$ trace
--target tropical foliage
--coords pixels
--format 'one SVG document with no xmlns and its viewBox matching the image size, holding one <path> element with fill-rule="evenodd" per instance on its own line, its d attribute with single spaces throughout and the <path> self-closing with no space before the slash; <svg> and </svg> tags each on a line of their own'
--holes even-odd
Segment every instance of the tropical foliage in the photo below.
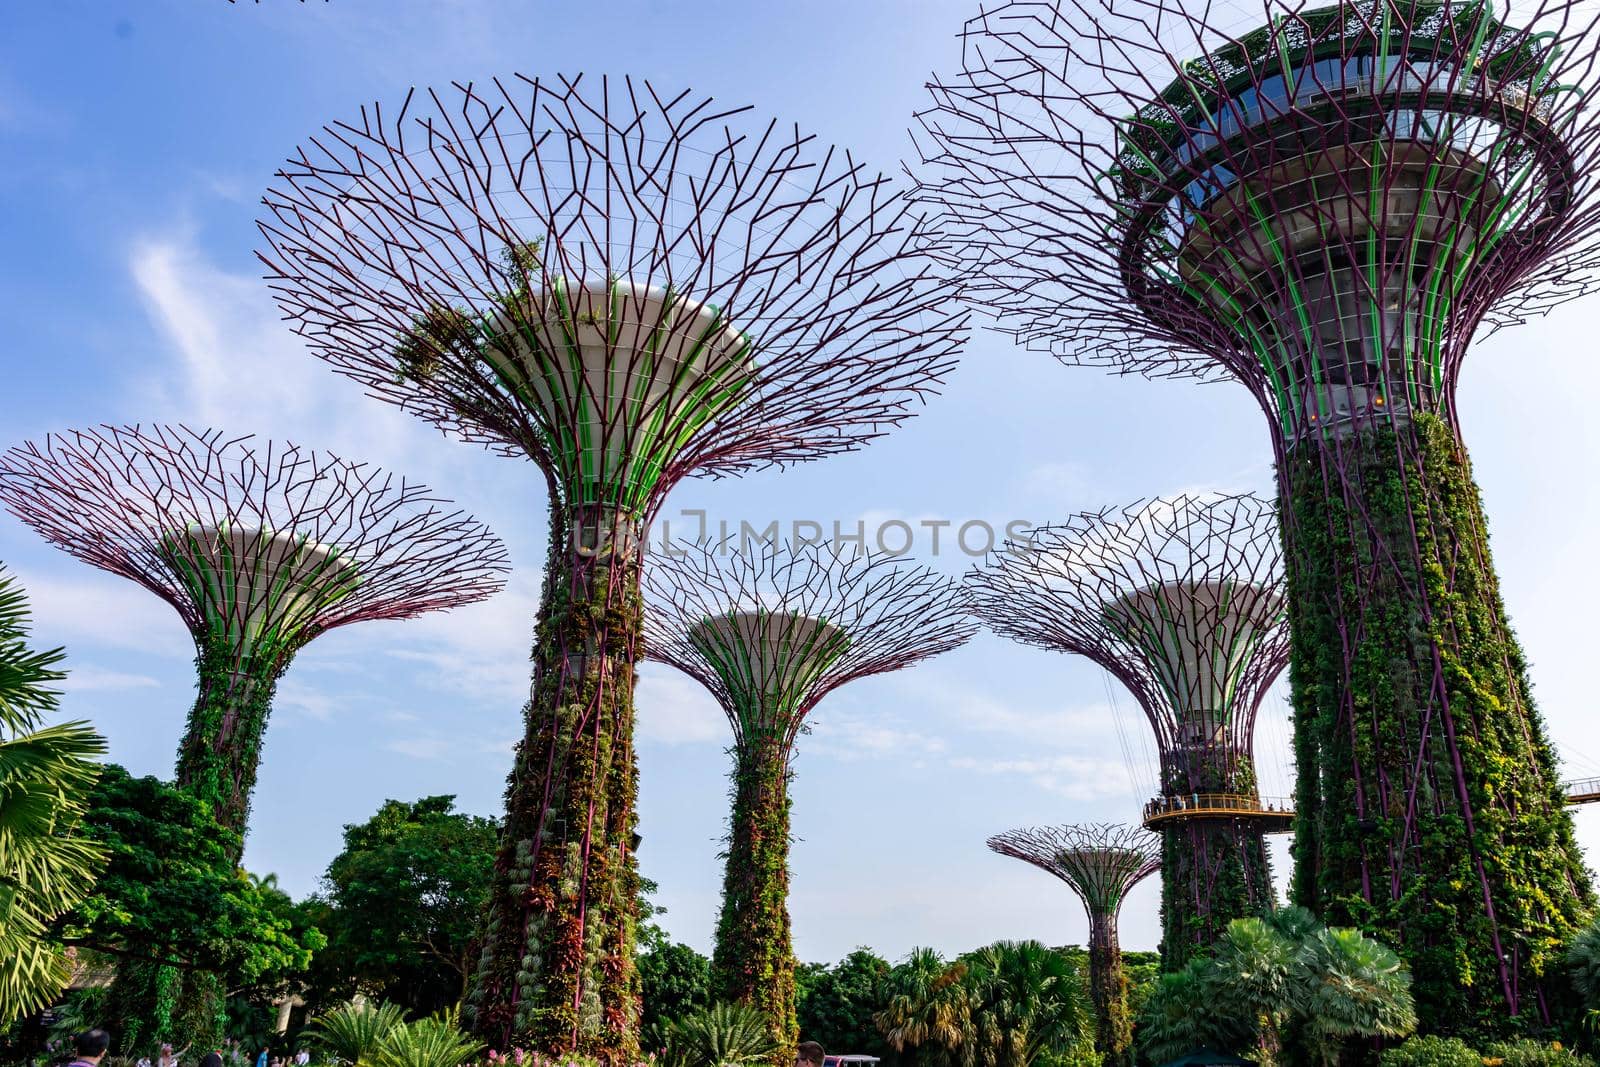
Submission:
<svg viewBox="0 0 1600 1067">
<path fill-rule="evenodd" d="M 484 1050 L 480 1042 L 462 1033 L 452 1015 L 443 1014 L 393 1026 L 378 1042 L 370 1061 L 374 1067 L 457 1067 Z"/>
<path fill-rule="evenodd" d="M 665 1047 L 660 1060 L 665 1067 L 735 1067 L 771 1059 L 780 1046 L 771 1033 L 766 1015 L 759 1010 L 745 1005 L 721 1003 L 670 1024 L 667 1028 Z"/>
<path fill-rule="evenodd" d="M 1459 1038 L 1448 1038 L 1435 1035 L 1426 1035 L 1411 1038 L 1396 1046 L 1383 1052 L 1380 1059 L 1380 1067 L 1483 1067 L 1483 1057 Z"/>
<path fill-rule="evenodd" d="M 430 796 L 411 803 L 389 800 L 367 821 L 344 827 L 344 848 L 328 866 L 316 904 L 317 923 L 329 941 L 314 963 L 318 984 L 341 1000 L 357 993 L 398 1003 L 414 1014 L 429 1015 L 459 1001 L 475 962 L 479 920 L 486 906 L 498 835 L 497 821 L 456 812 L 452 796 Z"/>
<path fill-rule="evenodd" d="M 50 686 L 66 676 L 57 668 L 64 658 L 62 650 L 35 651 L 28 644 L 29 607 L 15 579 L 0 568 L 0 1024 L 53 1001 L 70 979 L 71 959 L 63 946 L 47 937 L 48 927 L 57 916 L 78 905 L 89 892 L 105 861 L 105 850 L 79 831 L 106 744 L 85 722 L 43 726 L 44 718 L 56 709 L 59 693 Z"/>
<path fill-rule="evenodd" d="M 1403 1038 L 1417 1026 L 1408 968 L 1392 950 L 1351 928 L 1324 928 L 1302 909 L 1288 907 L 1264 919 L 1249 918 L 1233 920 L 1212 958 L 1194 960 L 1181 972 L 1164 977 L 1147 1002 L 1138 1035 L 1143 1050 L 1155 1063 L 1175 1058 L 1201 1045 L 1252 1054 L 1263 1063 L 1337 1064 L 1351 1038 Z"/>
<path fill-rule="evenodd" d="M 339 1060 L 352 1065 L 371 1064 L 386 1038 L 398 1027 L 404 1026 L 404 1012 L 399 1006 L 383 1002 L 375 1003 L 360 1001 L 340 1006 L 316 1018 L 307 1031 L 307 1037 L 318 1046 Z"/>
<path fill-rule="evenodd" d="M 663 928 L 647 919 L 640 927 L 637 967 L 640 981 L 642 1006 L 641 1025 L 642 1040 L 648 1049 L 659 1051 L 664 1045 L 669 1021 L 685 1018 L 709 1008 L 713 1002 L 710 986 L 710 961 L 689 946 L 671 941 Z M 641 901 L 641 914 L 648 917 L 661 911 L 646 901 Z"/>
<path fill-rule="evenodd" d="M 803 965 L 797 969 L 797 1011 L 800 1033 L 810 1040 L 818 1041 L 826 1049 L 840 1049 L 851 1053 L 884 1056 L 891 1050 L 872 1018 L 879 1009 L 881 996 L 891 972 L 888 962 L 867 949 L 858 948 L 832 967 L 820 964 Z"/>
</svg>

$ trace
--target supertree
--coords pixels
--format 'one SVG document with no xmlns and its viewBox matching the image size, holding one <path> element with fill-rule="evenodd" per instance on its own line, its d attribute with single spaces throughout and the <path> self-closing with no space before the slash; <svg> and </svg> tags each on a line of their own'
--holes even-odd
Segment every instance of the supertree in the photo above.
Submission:
<svg viewBox="0 0 1600 1067">
<path fill-rule="evenodd" d="M 883 176 L 777 122 L 761 124 L 687 93 L 664 97 L 647 83 L 518 78 L 408 96 L 397 110 L 367 107 L 355 122 L 331 124 L 280 173 L 262 223 L 272 287 L 285 313 L 319 356 L 378 396 L 412 410 L 455 435 L 537 463 L 548 481 L 552 533 L 525 731 L 508 784 L 506 820 L 482 959 L 466 1009 L 474 1029 L 497 1048 L 515 1041 L 630 1060 L 637 1052 L 635 797 L 632 696 L 641 622 L 639 578 L 642 533 L 674 484 L 690 474 L 726 475 L 845 451 L 897 424 L 951 366 L 964 332 L 925 226 Z"/>
<path fill-rule="evenodd" d="M 1294 895 L 1332 923 L 1355 923 L 1396 944 L 1414 969 L 1420 1011 L 1442 1029 L 1510 1031 L 1548 1021 L 1544 976 L 1556 950 L 1593 902 L 1542 724 L 1529 696 L 1524 658 L 1509 628 L 1488 550 L 1485 518 L 1459 431 L 1455 384 L 1472 337 L 1539 313 L 1593 286 L 1600 257 L 1600 109 L 1595 108 L 1597 14 L 1574 0 L 1532 0 L 1510 21 L 1479 0 L 1352 0 L 1323 7 L 1267 0 L 1257 12 L 1207 4 L 1187 13 L 1177 0 L 1019 0 L 990 10 L 967 25 L 964 70 L 932 87 L 923 196 L 941 209 L 967 296 L 996 313 L 1004 330 L 1070 364 L 1107 365 L 1129 373 L 1241 380 L 1261 404 L 1272 431 L 1288 577 L 1298 781 Z"/>
<path fill-rule="evenodd" d="M 1083 902 L 1089 923 L 1089 974 L 1091 999 L 1096 1016 L 1096 1047 L 1110 1064 L 1125 1067 L 1132 1064 L 1132 1019 L 1128 1002 L 1128 982 L 1124 972 L 1117 930 L 1119 910 L 1133 886 L 1163 866 L 1158 841 L 1139 828 L 1110 824 L 1069 824 L 1016 830 L 990 837 L 986 844 L 994 852 L 1030 863 L 1065 881 Z"/>
<path fill-rule="evenodd" d="M 1120 681 L 1135 697 L 1154 731 L 1160 762 L 1160 794 L 1145 807 L 1145 827 L 1162 835 L 1162 963 L 1171 971 L 1211 944 L 1231 919 L 1270 910 L 1275 900 L 1263 834 L 1289 825 L 1288 804 L 1264 803 L 1258 792 L 1252 742 L 1258 708 L 1284 667 L 1289 647 L 1276 523 L 1272 505 L 1249 495 L 1176 496 L 1078 516 L 1012 544 L 968 576 L 976 611 L 995 631 L 1024 643 L 1087 657 Z"/>
<path fill-rule="evenodd" d="M 733 551 L 729 543 L 705 542 L 656 553 L 646 571 L 646 647 L 650 657 L 675 666 L 711 690 L 733 727 L 732 807 L 722 902 L 712 963 L 713 992 L 718 998 L 755 1005 L 780 1044 L 774 1063 L 791 1064 L 797 1039 L 793 953 L 788 909 L 791 759 L 808 715 L 827 694 L 858 678 L 899 670 L 963 644 L 976 630 L 960 582 L 921 566 L 903 565 L 893 556 L 846 552 L 832 544 L 758 542 Z"/>
<path fill-rule="evenodd" d="M 489 530 L 422 486 L 370 466 L 286 444 L 160 425 L 94 428 L 55 434 L 8 449 L 0 458 L 0 502 L 51 543 L 81 560 L 138 583 L 177 609 L 195 644 L 199 691 L 178 748 L 177 785 L 208 803 L 220 830 L 230 838 L 238 862 L 276 683 L 301 647 L 329 629 L 365 620 L 405 618 L 482 600 L 502 588 L 508 564 L 503 545 Z M 203 1044 L 213 1035 L 221 994 L 212 975 L 196 972 L 178 1001 L 179 1024 Z M 174 988 L 171 969 L 130 965 L 119 972 L 120 996 L 137 1005 L 133 983 L 147 983 L 149 996 L 171 1003 L 156 987 Z M 158 1039 L 168 1019 L 144 1019 L 147 1038 Z"/>
</svg>

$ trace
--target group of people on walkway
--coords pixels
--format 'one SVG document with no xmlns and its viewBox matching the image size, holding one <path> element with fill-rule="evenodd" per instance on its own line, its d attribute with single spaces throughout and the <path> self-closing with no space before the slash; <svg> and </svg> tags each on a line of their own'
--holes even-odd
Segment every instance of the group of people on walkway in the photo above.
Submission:
<svg viewBox="0 0 1600 1067">
<path fill-rule="evenodd" d="M 76 1035 L 73 1040 L 74 1057 L 66 1067 L 97 1067 L 108 1054 L 111 1041 L 110 1034 L 103 1029 L 95 1028 Z M 310 1053 L 303 1048 L 290 1057 L 278 1056 L 269 1058 L 270 1050 L 263 1047 L 254 1061 L 254 1067 L 305 1067 L 310 1061 Z M 162 1044 L 155 1061 L 143 1056 L 138 1062 L 138 1067 L 180 1067 L 180 1058 L 170 1044 Z M 224 1067 L 223 1050 L 217 1049 L 208 1052 L 199 1058 L 198 1067 Z"/>
</svg>

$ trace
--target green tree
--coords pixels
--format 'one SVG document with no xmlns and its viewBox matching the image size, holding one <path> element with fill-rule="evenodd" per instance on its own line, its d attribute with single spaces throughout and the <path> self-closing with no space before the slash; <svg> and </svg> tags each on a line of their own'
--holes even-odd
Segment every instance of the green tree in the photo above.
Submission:
<svg viewBox="0 0 1600 1067">
<path fill-rule="evenodd" d="M 922 1059 L 935 1063 L 951 1062 L 960 1052 L 970 1027 L 970 1005 L 964 984 L 967 968 L 965 961 L 946 963 L 938 953 L 928 948 L 916 948 L 903 962 L 892 969 L 884 986 L 883 1005 L 873 1019 L 889 1046 L 898 1054 L 914 1049 Z"/>
<path fill-rule="evenodd" d="M 130 1053 L 146 1052 L 163 1039 L 185 1044 L 211 1022 L 177 1016 L 186 980 L 202 984 L 206 1011 L 221 1016 L 227 986 L 282 982 L 305 969 L 325 939 L 270 879 L 257 879 L 237 867 L 238 833 L 218 826 L 209 804 L 182 789 L 151 777 L 134 778 L 117 765 L 108 765 L 95 787 L 84 830 L 110 852 L 110 864 L 92 893 L 58 924 L 64 940 L 115 954 L 121 959 L 110 999 L 112 1017 L 121 1031 L 120 1048 Z"/>
<path fill-rule="evenodd" d="M 962 1062 L 970 1067 L 1029 1067 L 1045 1053 L 1063 1053 L 1078 1043 L 1092 1024 L 1083 980 L 1084 972 L 1065 954 L 1031 941 L 1001 941 L 962 957 L 968 967 L 964 978 L 969 1032 L 962 1044 Z"/>
<path fill-rule="evenodd" d="M 891 969 L 887 961 L 863 947 L 852 952 L 832 968 L 822 965 L 805 965 L 797 971 L 797 1013 L 801 1039 L 818 1041 L 829 1053 L 885 1055 L 891 1050 L 872 1017 L 882 1006 Z"/>
<path fill-rule="evenodd" d="M 721 1003 L 668 1025 L 666 1046 L 662 1061 L 668 1067 L 737 1067 L 770 1059 L 779 1046 L 770 1031 L 767 1018 L 760 1010 L 747 1005 Z"/>
<path fill-rule="evenodd" d="M 78 831 L 100 768 L 94 759 L 105 752 L 105 743 L 84 721 L 42 727 L 44 717 L 57 709 L 59 694 L 50 685 L 66 676 L 57 668 L 64 658 L 63 650 L 34 651 L 28 644 L 29 607 L 15 579 L 0 568 L 0 1025 L 48 1004 L 68 984 L 71 963 L 63 947 L 47 935 L 50 923 L 87 896 L 105 860 L 104 849 Z"/>
<path fill-rule="evenodd" d="M 710 961 L 688 945 L 671 942 L 659 927 L 648 924 L 642 930 L 637 966 L 642 992 L 641 1034 L 652 1050 L 658 1048 L 665 1042 L 667 1029 L 670 1023 L 708 1009 L 712 1002 L 710 987 Z"/>
<path fill-rule="evenodd" d="M 1246 918 L 1230 922 L 1214 957 L 1193 960 L 1184 970 L 1164 977 L 1146 1004 L 1139 1031 L 1140 1048 L 1155 1062 L 1174 1058 L 1202 1044 L 1234 1052 L 1249 1051 L 1253 1043 L 1262 1062 L 1337 1064 L 1352 1038 L 1405 1037 L 1417 1024 L 1408 968 L 1393 950 L 1351 928 L 1324 928 L 1304 909 L 1286 907 L 1264 919 Z"/>
<path fill-rule="evenodd" d="M 497 821 L 454 811 L 454 796 L 429 796 L 412 803 L 388 799 L 370 819 L 344 828 L 344 848 L 329 865 L 323 880 L 324 919 L 329 945 L 320 978 L 343 989 L 397 1002 L 420 1016 L 434 1013 L 458 1001 L 476 964 L 478 928 L 488 900 L 498 836 Z"/>
</svg>

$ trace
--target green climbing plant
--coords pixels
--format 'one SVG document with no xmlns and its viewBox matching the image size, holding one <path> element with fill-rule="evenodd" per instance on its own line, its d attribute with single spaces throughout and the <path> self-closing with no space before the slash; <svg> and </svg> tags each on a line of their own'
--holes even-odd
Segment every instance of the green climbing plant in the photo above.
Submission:
<svg viewBox="0 0 1600 1067">
<path fill-rule="evenodd" d="M 1531 701 L 1524 658 L 1508 626 L 1489 557 L 1481 503 L 1465 456 L 1446 422 L 1418 413 L 1408 422 L 1338 441 L 1339 468 L 1309 445 L 1292 450 L 1283 472 L 1289 599 L 1294 642 L 1291 674 L 1299 781 L 1295 849 L 1294 899 L 1334 922 L 1354 925 L 1396 946 L 1415 974 L 1419 1008 L 1449 1033 L 1484 1037 L 1540 1030 L 1536 992 L 1560 960 L 1561 948 L 1593 907 L 1591 884 L 1579 856 L 1542 721 Z M 1499 966 L 1515 970 L 1523 1011 L 1512 1019 Z M 1390 857 L 1403 860 L 1405 879 L 1390 886 Z"/>
</svg>

